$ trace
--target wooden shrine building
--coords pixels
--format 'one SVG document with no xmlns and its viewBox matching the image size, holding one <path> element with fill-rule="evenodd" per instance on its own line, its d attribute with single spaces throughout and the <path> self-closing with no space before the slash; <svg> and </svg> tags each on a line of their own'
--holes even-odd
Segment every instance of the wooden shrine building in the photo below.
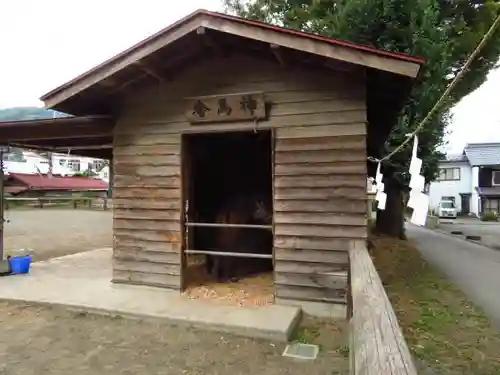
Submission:
<svg viewBox="0 0 500 375">
<path fill-rule="evenodd" d="M 80 145 L 86 144 L 86 153 L 95 155 L 101 144 L 112 142 L 113 177 L 114 237 L 113 282 L 147 285 L 182 290 L 187 284 L 187 254 L 220 256 L 223 251 L 208 245 L 196 231 L 222 229 L 268 231 L 271 241 L 267 251 L 241 250 L 245 257 L 267 259 L 272 262 L 276 303 L 300 305 L 308 312 L 320 307 L 337 316 L 345 315 L 348 289 L 349 249 L 353 241 L 366 240 L 367 155 L 378 156 L 423 64 L 421 59 L 231 16 L 201 10 L 190 15 L 42 97 L 46 106 L 75 116 L 74 123 L 79 118 L 105 122 L 106 134 L 80 136 Z M 236 192 L 250 200 L 256 192 L 269 195 L 271 219 L 268 224 L 249 224 L 240 217 L 240 221 L 220 220 L 214 206 Z M 2 141 L 17 140 L 2 133 Z"/>
</svg>

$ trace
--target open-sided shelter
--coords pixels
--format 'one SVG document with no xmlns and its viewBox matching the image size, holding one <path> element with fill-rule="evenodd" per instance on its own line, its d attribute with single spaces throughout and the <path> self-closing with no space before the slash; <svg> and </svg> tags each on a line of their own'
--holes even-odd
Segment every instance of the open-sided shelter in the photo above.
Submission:
<svg viewBox="0 0 500 375">
<path fill-rule="evenodd" d="M 367 236 L 366 200 L 367 155 L 377 155 L 410 91 L 422 63 L 421 59 L 231 16 L 201 10 L 192 14 L 42 97 L 47 107 L 74 115 L 113 120 L 113 166 L 114 246 L 113 282 L 156 286 L 180 290 L 186 286 L 186 254 L 213 254 L 213 262 L 222 251 L 203 235 L 213 230 L 266 231 L 271 235 L 269 249 L 260 253 L 243 249 L 223 250 L 232 253 L 245 253 L 246 258 L 272 259 L 276 303 L 295 304 L 313 312 L 319 307 L 337 315 L 345 314 L 348 288 L 349 249 L 353 241 L 365 240 Z M 260 194 L 269 196 L 272 221 L 266 224 L 250 224 L 237 215 L 220 219 L 220 208 L 238 194 L 249 200 Z M 258 234 L 246 238 L 250 243 Z"/>
</svg>

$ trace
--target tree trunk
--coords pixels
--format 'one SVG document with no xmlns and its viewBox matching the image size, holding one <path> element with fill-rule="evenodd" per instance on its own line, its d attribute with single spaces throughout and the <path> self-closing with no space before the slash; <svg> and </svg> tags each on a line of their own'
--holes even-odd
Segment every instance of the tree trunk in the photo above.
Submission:
<svg viewBox="0 0 500 375">
<path fill-rule="evenodd" d="M 387 195 L 387 198 L 385 210 L 378 210 L 377 215 L 376 228 L 379 233 L 395 238 L 406 239 L 404 225 L 404 210 L 402 190 L 397 182 L 388 180 L 390 181 L 384 181 L 385 185 L 385 191 Z"/>
</svg>

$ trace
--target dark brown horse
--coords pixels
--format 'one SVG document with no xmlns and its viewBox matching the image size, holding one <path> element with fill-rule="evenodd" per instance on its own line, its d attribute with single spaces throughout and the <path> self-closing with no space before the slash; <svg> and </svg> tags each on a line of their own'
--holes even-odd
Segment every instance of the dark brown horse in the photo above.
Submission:
<svg viewBox="0 0 500 375">
<path fill-rule="evenodd" d="M 217 213 L 215 222 L 227 224 L 243 224 L 270 225 L 272 222 L 272 209 L 269 203 L 259 195 L 251 194 L 239 194 L 230 198 L 223 203 Z M 215 228 L 215 233 L 214 244 L 217 251 L 226 252 L 257 253 L 262 253 L 265 248 L 265 243 L 271 233 L 264 229 L 255 229 L 227 227 Z M 234 267 L 237 263 L 241 263 L 242 258 L 222 256 L 207 256 L 207 271 L 219 280 L 230 278 L 234 276 Z M 243 258 L 247 262 L 251 262 L 253 259 Z"/>
</svg>

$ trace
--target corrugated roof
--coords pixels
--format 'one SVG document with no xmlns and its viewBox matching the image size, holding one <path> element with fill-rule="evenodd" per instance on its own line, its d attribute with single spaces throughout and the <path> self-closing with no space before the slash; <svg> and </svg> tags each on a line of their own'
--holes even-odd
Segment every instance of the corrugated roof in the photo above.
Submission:
<svg viewBox="0 0 500 375">
<path fill-rule="evenodd" d="M 47 175 L 14 173 L 10 173 L 9 177 L 17 180 L 31 189 L 44 190 L 75 190 L 79 191 L 90 190 L 108 190 L 108 184 L 102 180 L 80 176 L 67 176 L 53 175 L 50 177 Z"/>
<path fill-rule="evenodd" d="M 472 144 L 467 144 L 464 150 L 465 154 L 467 157 L 471 166 L 485 166 L 500 165 L 500 143 L 470 143 Z"/>
<path fill-rule="evenodd" d="M 488 196 L 493 197 L 493 196 L 497 197 L 500 196 L 500 188 L 498 187 L 488 187 L 486 188 L 478 188 L 478 192 L 480 196 Z"/>
</svg>

